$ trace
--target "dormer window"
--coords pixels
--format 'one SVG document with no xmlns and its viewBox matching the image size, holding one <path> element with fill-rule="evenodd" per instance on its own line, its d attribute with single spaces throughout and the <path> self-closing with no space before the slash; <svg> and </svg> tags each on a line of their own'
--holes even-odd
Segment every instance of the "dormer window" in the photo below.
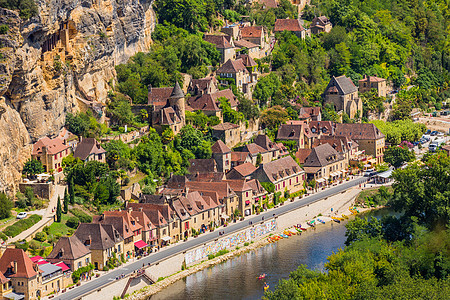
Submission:
<svg viewBox="0 0 450 300">
<path fill-rule="evenodd" d="M 135 221 L 131 221 L 131 224 L 134 226 L 135 225 Z"/>
</svg>

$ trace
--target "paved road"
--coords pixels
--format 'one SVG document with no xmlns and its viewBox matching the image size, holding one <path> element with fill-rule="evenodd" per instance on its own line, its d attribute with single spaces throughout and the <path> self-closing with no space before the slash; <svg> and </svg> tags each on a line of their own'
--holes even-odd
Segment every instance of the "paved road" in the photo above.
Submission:
<svg viewBox="0 0 450 300">
<path fill-rule="evenodd" d="M 112 271 L 94 280 L 84 284 L 54 298 L 56 299 L 67 300 L 78 299 L 82 296 L 90 292 L 98 289 L 115 279 L 119 275 L 123 274 L 127 275 L 142 267 L 143 264 L 147 265 L 149 263 L 153 264 L 175 254 L 188 250 L 192 248 L 219 238 L 217 231 L 203 234 L 194 239 L 189 240 L 164 249 L 159 252 L 154 253 L 135 262 L 118 269 Z M 278 216 L 285 213 L 307 205 L 346 190 L 363 182 L 366 182 L 368 178 L 358 177 L 355 179 L 316 193 L 294 202 L 288 202 L 284 205 L 261 214 L 250 217 L 246 217 L 245 221 L 234 223 L 219 230 L 225 231 L 225 235 L 241 230 L 249 226 L 250 220 L 254 224 L 259 222 L 268 220 L 274 216 Z"/>
</svg>

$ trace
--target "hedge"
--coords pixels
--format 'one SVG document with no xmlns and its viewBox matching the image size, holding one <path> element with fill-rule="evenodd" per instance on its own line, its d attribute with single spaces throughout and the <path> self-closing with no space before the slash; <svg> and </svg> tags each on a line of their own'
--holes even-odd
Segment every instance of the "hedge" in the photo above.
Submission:
<svg viewBox="0 0 450 300">
<path fill-rule="evenodd" d="M 71 213 L 78 218 L 81 223 L 91 223 L 92 221 L 92 216 L 89 215 L 82 211 L 82 210 L 74 208 L 70 210 Z"/>
<path fill-rule="evenodd" d="M 17 236 L 17 235 L 26 230 L 30 228 L 35 224 L 39 222 L 42 218 L 40 215 L 36 215 L 34 214 L 25 219 L 22 219 L 12 225 L 9 226 L 2 232 L 8 236 L 13 237 Z"/>
</svg>

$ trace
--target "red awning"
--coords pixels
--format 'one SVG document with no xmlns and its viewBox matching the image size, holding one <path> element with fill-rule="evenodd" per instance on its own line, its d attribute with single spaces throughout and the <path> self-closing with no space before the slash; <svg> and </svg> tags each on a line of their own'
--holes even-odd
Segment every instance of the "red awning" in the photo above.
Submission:
<svg viewBox="0 0 450 300">
<path fill-rule="evenodd" d="M 246 200 L 248 201 L 245 201 L 245 204 L 248 205 L 250 204 L 250 201 Z"/>
<path fill-rule="evenodd" d="M 36 256 L 29 258 L 31 259 L 33 263 L 35 263 L 43 259 L 41 256 Z"/>
<path fill-rule="evenodd" d="M 141 249 L 148 246 L 149 245 L 144 242 L 144 241 L 140 240 L 134 243 L 135 247 L 138 247 L 136 248 Z"/>
<path fill-rule="evenodd" d="M 61 267 L 63 272 L 71 269 L 63 262 L 61 262 L 54 265 Z"/>
<path fill-rule="evenodd" d="M 41 260 L 37 262 L 37 265 L 40 265 L 46 264 L 50 263 L 44 260 Z"/>
</svg>

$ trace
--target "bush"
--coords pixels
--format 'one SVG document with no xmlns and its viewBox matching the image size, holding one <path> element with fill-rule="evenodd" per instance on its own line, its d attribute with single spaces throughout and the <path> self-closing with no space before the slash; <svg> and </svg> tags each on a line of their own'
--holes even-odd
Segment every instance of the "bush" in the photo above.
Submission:
<svg viewBox="0 0 450 300">
<path fill-rule="evenodd" d="M 95 267 L 91 264 L 90 264 L 87 266 L 83 267 L 76 270 L 72 273 L 72 279 L 74 284 L 76 284 L 79 280 L 81 276 L 81 274 L 92 271 L 94 268 Z"/>
<path fill-rule="evenodd" d="M 42 219 L 42 217 L 38 215 L 31 215 L 26 219 L 24 219 L 20 220 L 12 225 L 9 226 L 3 231 L 7 236 L 14 237 L 21 233 L 22 232 L 28 229 L 38 222 Z"/>
<path fill-rule="evenodd" d="M 244 245 L 245 246 L 249 246 L 249 242 L 245 242 Z"/>
<path fill-rule="evenodd" d="M 14 243 L 15 247 L 15 248 L 24 250 L 25 251 L 29 250 L 28 249 L 29 243 L 24 240 L 19 242 Z"/>
<path fill-rule="evenodd" d="M 47 238 L 47 234 L 44 232 L 40 232 L 36 233 L 36 234 L 34 238 L 36 240 L 42 242 L 46 241 Z"/>
<path fill-rule="evenodd" d="M 73 216 L 71 217 L 67 220 L 66 225 L 71 228 L 76 229 L 78 226 L 80 222 L 80 221 L 77 217 Z"/>
<path fill-rule="evenodd" d="M 3 25 L 0 25 L 0 34 L 7 34 L 9 30 L 9 26 L 5 24 L 1 24 Z"/>
<path fill-rule="evenodd" d="M 82 211 L 82 210 L 74 208 L 70 210 L 71 213 L 78 218 L 81 223 L 91 223 L 92 221 L 92 216 L 89 215 Z"/>
<path fill-rule="evenodd" d="M 13 204 L 11 200 L 3 193 L 0 193 L 0 219 L 3 219 L 11 217 L 11 209 L 13 208 Z"/>
<path fill-rule="evenodd" d="M 2 232 L 0 232 L 0 239 L 4 240 L 2 241 L 7 241 L 8 240 L 8 236 L 7 236 Z"/>
</svg>

